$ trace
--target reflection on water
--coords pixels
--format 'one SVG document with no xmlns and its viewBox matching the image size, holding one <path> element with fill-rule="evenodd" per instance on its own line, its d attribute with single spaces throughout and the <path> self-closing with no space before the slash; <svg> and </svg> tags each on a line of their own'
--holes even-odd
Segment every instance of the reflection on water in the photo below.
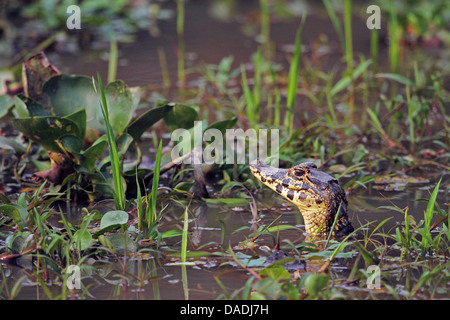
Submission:
<svg viewBox="0 0 450 320">
<path fill-rule="evenodd" d="M 255 195 L 259 211 L 257 225 L 270 225 L 275 219 L 277 225 L 287 225 L 297 227 L 274 233 L 263 235 L 256 240 L 255 251 L 241 248 L 239 244 L 250 238 L 254 230 L 254 223 L 249 206 L 229 207 L 215 205 L 195 204 L 191 207 L 192 214 L 189 226 L 190 235 L 188 251 L 203 252 L 200 256 L 187 259 L 192 264 L 185 266 L 179 265 L 180 237 L 166 238 L 158 249 L 154 246 L 141 246 L 137 252 L 126 257 L 119 255 L 100 257 L 93 255 L 86 260 L 81 270 L 81 282 L 86 291 L 74 290 L 74 298 L 99 299 L 119 298 L 124 299 L 209 299 L 218 297 L 225 293 L 216 279 L 220 280 L 230 292 L 241 289 L 248 278 L 248 273 L 225 257 L 226 251 L 223 247 L 229 245 L 236 251 L 240 251 L 246 254 L 268 256 L 269 248 L 273 248 L 278 240 L 283 245 L 290 243 L 297 245 L 305 241 L 304 228 L 301 216 L 295 207 L 268 189 L 260 189 Z M 393 234 L 395 228 L 403 222 L 404 216 L 394 210 L 378 207 L 385 206 L 409 207 L 411 215 L 418 221 L 422 218 L 427 204 L 414 199 L 428 198 L 428 191 L 410 187 L 401 192 L 386 192 L 376 191 L 369 189 L 349 196 L 350 216 L 355 229 L 368 222 L 374 222 L 368 227 L 373 230 L 383 219 L 391 218 L 379 231 Z M 3 275 L 1 282 L 6 282 L 6 286 L 13 287 L 18 280 L 22 286 L 17 299 L 48 299 L 40 286 L 36 286 L 36 257 L 28 255 L 15 260 L 13 265 L 3 263 L 0 268 Z M 331 268 L 331 274 L 337 279 L 350 273 L 354 259 L 334 259 Z M 63 280 L 50 272 L 46 284 L 55 297 L 62 292 Z M 169 220 L 179 217 L 183 214 L 183 209 L 177 206 L 171 206 L 165 216 Z M 303 271 L 318 271 L 321 263 L 307 260 Z M 439 194 L 438 203 L 444 207 L 445 195 Z"/>
<path fill-rule="evenodd" d="M 193 205 L 190 226 L 189 250 L 204 251 L 205 255 L 190 259 L 193 265 L 181 266 L 176 264 L 180 259 L 175 254 L 179 252 L 180 237 L 165 239 L 160 248 L 141 247 L 136 254 L 127 257 L 117 256 L 100 258 L 94 255 L 88 258 L 81 271 L 83 287 L 87 290 L 75 291 L 76 297 L 103 299 L 115 298 L 134 299 L 209 299 L 218 297 L 225 292 L 216 279 L 221 281 L 229 292 L 242 288 L 249 277 L 247 271 L 237 267 L 223 256 L 226 252 L 225 245 L 239 250 L 238 244 L 250 238 L 256 227 L 270 224 L 281 214 L 276 224 L 297 227 L 282 231 L 278 234 L 264 234 L 256 240 L 257 252 L 262 255 L 268 255 L 267 248 L 273 248 L 277 242 L 298 244 L 305 241 L 302 218 L 295 207 L 268 189 L 259 189 L 255 195 L 258 206 L 258 220 L 255 226 L 249 205 L 237 207 L 205 205 Z M 202 1 L 192 1 L 186 8 L 186 26 L 185 35 L 188 64 L 210 63 L 217 64 L 222 58 L 232 55 L 236 66 L 248 62 L 259 45 L 254 39 L 243 34 L 242 24 L 217 20 L 208 15 L 208 9 Z M 415 199 L 428 199 L 435 180 L 426 185 L 409 187 L 401 191 L 389 191 L 377 190 L 371 185 L 348 195 L 349 215 L 355 228 L 372 221 L 371 229 L 385 219 L 392 218 L 383 225 L 383 231 L 389 233 L 404 222 L 404 215 L 388 207 L 409 208 L 409 213 L 418 221 L 422 219 L 427 204 Z M 176 33 L 174 20 L 160 22 L 161 37 L 152 37 L 146 32 L 140 32 L 135 43 L 120 46 L 118 77 L 131 86 L 142 85 L 161 85 L 162 79 L 158 50 L 164 50 L 168 64 L 168 71 L 172 81 L 176 80 L 177 69 L 176 60 Z M 1 285 L 11 289 L 19 281 L 22 287 L 17 297 L 23 299 L 47 299 L 41 285 L 36 285 L 36 257 L 28 255 L 15 260 L 13 264 L 0 264 Z M 307 19 L 302 40 L 305 44 L 306 55 L 320 34 L 326 34 L 331 44 L 328 54 L 320 57 L 320 64 L 326 71 L 342 56 L 330 21 L 326 16 L 314 15 Z M 99 52 L 87 51 L 74 55 L 49 54 L 50 60 L 64 72 L 94 76 L 97 71 L 106 79 L 107 62 L 99 59 Z M 276 53 L 284 59 L 283 46 L 292 44 L 299 21 L 295 19 L 286 22 L 278 21 L 272 25 L 271 36 L 277 44 Z M 355 51 L 368 53 L 369 48 L 367 29 L 357 27 L 365 22 L 355 19 Z M 46 274 L 45 284 L 54 297 L 59 295 L 64 285 L 63 280 L 55 274 Z M 348 274 L 354 260 L 337 259 L 332 265 L 332 272 Z M 182 226 L 179 219 L 184 209 L 173 206 L 163 219 L 171 218 Z M 445 194 L 439 193 L 437 203 L 445 209 Z M 250 255 L 256 254 L 249 250 L 241 250 Z M 442 185 L 449 184 L 444 180 Z M 171 2 L 164 5 L 172 6 Z"/>
</svg>

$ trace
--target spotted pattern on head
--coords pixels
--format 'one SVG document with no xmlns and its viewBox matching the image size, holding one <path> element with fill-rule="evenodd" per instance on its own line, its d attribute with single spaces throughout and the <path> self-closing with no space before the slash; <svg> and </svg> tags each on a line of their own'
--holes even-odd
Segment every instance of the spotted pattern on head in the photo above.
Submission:
<svg viewBox="0 0 450 320">
<path fill-rule="evenodd" d="M 344 190 L 340 186 L 337 180 L 331 176 L 317 169 L 316 165 L 312 162 L 306 162 L 289 169 L 280 169 L 269 166 L 259 161 L 256 161 L 250 164 L 250 170 L 255 177 L 267 186 L 290 201 L 298 207 L 304 219 L 306 232 L 312 234 L 319 233 L 323 233 L 327 234 L 331 232 L 347 234 L 354 231 L 347 214 L 347 201 Z M 335 229 L 331 231 L 335 218 L 338 213 Z"/>
</svg>

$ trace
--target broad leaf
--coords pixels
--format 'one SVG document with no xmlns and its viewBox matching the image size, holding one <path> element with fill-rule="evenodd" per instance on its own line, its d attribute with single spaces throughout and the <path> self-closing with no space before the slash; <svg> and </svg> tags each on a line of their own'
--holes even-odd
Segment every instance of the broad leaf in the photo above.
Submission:
<svg viewBox="0 0 450 320">
<path fill-rule="evenodd" d="M 26 136 L 41 145 L 44 149 L 48 151 L 61 152 L 61 150 L 55 141 L 66 135 L 73 135 L 78 137 L 80 135 L 80 131 L 77 125 L 72 121 L 68 119 L 60 117 L 35 117 L 31 118 L 25 118 L 13 119 L 13 125 Z"/>
</svg>

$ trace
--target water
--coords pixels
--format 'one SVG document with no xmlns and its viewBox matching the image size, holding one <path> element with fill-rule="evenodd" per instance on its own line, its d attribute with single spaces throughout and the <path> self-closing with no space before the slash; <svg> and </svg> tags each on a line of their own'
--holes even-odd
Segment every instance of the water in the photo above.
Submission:
<svg viewBox="0 0 450 320">
<path fill-rule="evenodd" d="M 179 259 L 170 255 L 170 248 L 179 248 L 180 238 L 168 238 L 161 246 L 161 250 L 143 246 L 139 254 L 125 258 L 119 255 L 102 260 L 94 256 L 86 261 L 92 269 L 86 268 L 83 275 L 83 285 L 90 286 L 85 298 L 106 299 L 112 298 L 135 299 L 213 299 L 225 293 L 217 280 L 224 284 L 229 293 L 242 288 L 249 276 L 247 271 L 237 267 L 231 260 L 220 255 L 226 253 L 224 246 L 228 245 L 238 250 L 238 244 L 249 238 L 258 225 L 268 225 L 281 214 L 277 224 L 297 227 L 281 231 L 278 238 L 285 244 L 289 242 L 297 244 L 305 241 L 302 218 L 295 207 L 266 188 L 257 191 L 255 195 L 259 211 L 259 220 L 255 226 L 249 205 L 234 207 L 195 204 L 192 208 L 194 215 L 189 225 L 190 235 L 189 250 L 201 250 L 210 254 L 190 260 L 195 265 L 183 267 L 175 264 Z M 192 1 L 186 7 L 186 22 L 185 37 L 188 65 L 217 64 L 222 58 L 233 55 L 235 67 L 248 62 L 259 44 L 254 37 L 243 35 L 243 23 L 237 23 L 243 16 L 232 16 L 229 21 L 219 21 L 208 14 L 210 7 L 199 1 Z M 410 186 L 400 191 L 385 191 L 376 189 L 376 185 L 372 183 L 349 194 L 349 215 L 355 228 L 370 222 L 369 230 L 385 219 L 391 218 L 383 227 L 384 232 L 391 233 L 404 222 L 404 214 L 380 206 L 409 207 L 409 213 L 418 221 L 422 219 L 427 204 L 415 199 L 427 199 L 439 177 L 432 176 L 429 183 Z M 157 50 L 164 50 L 168 63 L 168 71 L 172 81 L 176 82 L 176 47 L 177 39 L 174 19 L 158 23 L 161 33 L 161 37 L 152 37 L 145 31 L 138 32 L 135 43 L 119 45 L 119 64 L 117 78 L 123 79 L 129 86 L 141 86 L 160 87 L 163 80 Z M 331 68 L 342 55 L 333 27 L 326 15 L 314 14 L 307 18 L 302 40 L 305 45 L 305 54 L 310 60 L 319 59 L 323 70 Z M 62 54 L 55 52 L 49 54 L 50 60 L 64 72 L 94 76 L 98 70 L 104 79 L 107 73 L 107 62 L 101 58 L 104 51 L 87 50 L 82 52 Z M 22 285 L 18 299 L 47 299 L 46 295 L 36 282 L 30 257 L 23 257 L 11 264 L 2 264 L 1 269 L 10 288 L 19 280 Z M 286 45 L 292 45 L 300 18 L 287 21 L 279 21 L 272 24 L 270 37 L 276 42 L 276 55 L 281 64 L 285 62 Z M 355 18 L 354 39 L 354 51 L 369 54 L 369 36 L 363 20 Z M 325 34 L 330 42 L 327 53 L 320 57 L 314 57 L 308 49 L 315 45 L 319 36 Z M 256 252 L 262 255 L 269 255 L 267 248 L 273 248 L 277 240 L 271 235 L 263 235 L 256 242 Z M 181 230 L 183 209 L 170 206 L 164 219 L 169 219 Z M 333 263 L 333 272 L 337 274 L 348 274 L 354 261 L 350 260 Z M 64 284 L 50 273 L 47 284 L 53 293 L 58 294 Z M 241 12 L 248 14 L 258 6 L 254 3 L 243 1 L 239 3 Z M 442 208 L 446 208 L 446 195 L 440 191 L 437 202 Z M 350 297 L 362 297 L 356 289 L 349 288 Z M 380 46 L 380 58 L 386 57 L 386 47 Z M 165 8 L 174 9 L 173 3 L 164 3 Z M 309 262 L 308 270 L 315 269 L 314 262 Z M 74 298 L 83 297 L 83 292 L 76 292 Z M 255 255 L 251 250 L 243 250 L 245 254 Z M 442 184 L 448 184 L 448 174 Z"/>
</svg>

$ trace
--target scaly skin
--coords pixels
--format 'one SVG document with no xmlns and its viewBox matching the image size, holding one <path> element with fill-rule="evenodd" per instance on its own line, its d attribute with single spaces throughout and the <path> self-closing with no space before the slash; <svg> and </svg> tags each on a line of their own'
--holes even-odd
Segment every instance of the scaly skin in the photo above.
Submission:
<svg viewBox="0 0 450 320">
<path fill-rule="evenodd" d="M 310 234 L 328 234 L 332 232 L 337 235 L 349 234 L 354 230 L 347 215 L 347 207 L 348 203 L 344 191 L 335 178 L 317 169 L 316 165 L 312 162 L 306 162 L 289 169 L 281 169 L 272 167 L 258 160 L 250 164 L 251 171 L 255 177 L 267 186 L 287 199 L 298 207 L 304 219 L 306 232 Z M 336 214 L 340 205 L 340 209 L 334 230 L 331 230 L 333 225 Z"/>
</svg>

